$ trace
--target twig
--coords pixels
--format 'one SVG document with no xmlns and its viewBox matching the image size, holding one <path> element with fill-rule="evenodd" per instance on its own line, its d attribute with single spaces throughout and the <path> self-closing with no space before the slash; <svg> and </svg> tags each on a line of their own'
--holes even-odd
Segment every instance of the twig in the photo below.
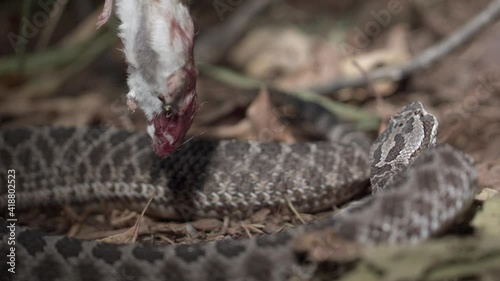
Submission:
<svg viewBox="0 0 500 281">
<path fill-rule="evenodd" d="M 163 235 L 158 235 L 158 237 L 159 237 L 161 241 L 165 241 L 172 245 L 176 244 L 175 241 L 174 241 L 171 239 Z"/>
<path fill-rule="evenodd" d="M 144 216 L 146 211 L 154 198 L 156 194 L 154 191 L 146 204 L 142 212 L 138 218 L 133 226 L 124 232 L 114 235 L 108 236 L 98 240 L 98 241 L 103 242 L 117 244 L 128 244 L 136 242 L 138 237 L 139 230 Z"/>
<path fill-rule="evenodd" d="M 396 66 L 383 68 L 370 72 L 369 75 L 374 81 L 382 79 L 390 79 L 394 81 L 399 81 L 408 76 L 412 73 L 428 67 L 439 59 L 445 56 L 454 50 L 459 46 L 476 35 L 486 26 L 494 21 L 500 15 L 500 0 L 494 0 L 490 5 L 458 30 L 446 38 L 435 45 L 429 48 L 409 62 Z M 339 79 L 330 84 L 314 87 L 313 86 L 312 90 L 322 95 L 326 95 L 343 88 L 364 86 L 367 81 L 362 75 L 353 78 Z"/>
<path fill-rule="evenodd" d="M 252 235 L 246 224 L 243 221 L 242 223 L 241 221 L 240 226 L 243 228 L 247 235 L 250 240 L 252 237 Z"/>
<path fill-rule="evenodd" d="M 229 227 L 229 218 L 228 216 L 224 216 L 223 223 L 223 225 L 221 229 L 221 235 L 226 235 Z"/>
<path fill-rule="evenodd" d="M 289 208 L 300 221 L 304 226 L 305 224 L 305 222 L 292 203 L 290 199 L 286 196 L 285 197 L 285 198 L 287 202 L 287 204 Z"/>
<path fill-rule="evenodd" d="M 379 107 L 382 102 L 382 98 L 380 94 L 376 91 L 373 80 L 371 78 L 369 73 L 364 69 L 362 67 L 356 60 L 352 60 L 353 65 L 358 69 L 366 81 L 367 89 L 370 95 L 375 98 L 377 103 Z"/>
<path fill-rule="evenodd" d="M 254 17 L 262 11 L 272 3 L 278 0 L 260 0 L 258 1 L 249 1 L 244 4 L 222 24 L 211 29 L 199 37 L 195 45 L 195 56 L 196 60 L 205 63 L 214 63 L 220 60 L 225 55 L 227 51 L 234 43 L 246 30 Z"/>
<path fill-rule="evenodd" d="M 382 111 L 384 101 L 380 93 L 376 91 L 374 84 L 374 82 L 371 78 L 369 73 L 364 69 L 362 67 L 356 60 L 352 60 L 353 65 L 358 69 L 365 79 L 367 85 L 367 89 L 370 95 L 375 98 L 376 104 L 376 112 L 377 112 L 379 116 L 383 116 Z M 383 130 L 384 125 L 383 122 L 380 125 L 378 132 L 381 133 Z"/>
</svg>

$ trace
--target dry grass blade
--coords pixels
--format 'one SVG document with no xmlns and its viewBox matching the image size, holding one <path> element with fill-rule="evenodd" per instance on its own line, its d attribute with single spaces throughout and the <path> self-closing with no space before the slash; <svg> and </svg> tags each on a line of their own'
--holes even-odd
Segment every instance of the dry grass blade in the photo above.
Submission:
<svg viewBox="0 0 500 281">
<path fill-rule="evenodd" d="M 296 209 L 289 198 L 287 197 L 285 197 L 289 208 L 300 221 L 303 225 L 304 224 L 306 223 L 302 217 Z"/>
<path fill-rule="evenodd" d="M 153 194 L 148 201 L 144 209 L 134 225 L 128 230 L 122 233 L 103 238 L 98 240 L 100 242 L 110 243 L 115 244 L 126 244 L 133 243 L 137 240 L 139 228 L 143 217 L 151 202 L 155 195 L 156 194 Z"/>
<path fill-rule="evenodd" d="M 380 68 L 370 73 L 370 76 L 374 81 L 382 79 L 391 79 L 395 81 L 399 81 L 413 73 L 419 71 L 428 67 L 451 52 L 464 43 L 480 33 L 487 26 L 496 20 L 500 14 L 500 0 L 494 0 L 485 9 L 456 31 L 445 39 L 430 47 L 410 61 L 397 66 Z M 327 85 L 315 87 L 311 90 L 323 95 L 327 95 L 342 88 L 357 87 L 364 85 L 367 81 L 361 74 L 357 77 L 345 79 L 338 79 Z"/>
</svg>

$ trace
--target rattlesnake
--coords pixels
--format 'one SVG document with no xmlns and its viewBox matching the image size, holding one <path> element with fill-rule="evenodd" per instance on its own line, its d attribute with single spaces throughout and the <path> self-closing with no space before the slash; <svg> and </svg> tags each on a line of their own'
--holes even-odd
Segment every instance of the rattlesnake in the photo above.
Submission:
<svg viewBox="0 0 500 281">
<path fill-rule="evenodd" d="M 149 148 L 150 143 L 146 135 L 116 130 L 35 128 L 25 129 L 7 129 L 0 131 L 1 181 L 7 183 L 7 169 L 16 169 L 17 210 L 37 206 L 104 201 L 134 209 L 142 209 L 151 195 L 156 194 L 149 209 L 153 215 L 169 218 L 189 218 L 211 216 L 245 217 L 261 208 L 277 209 L 289 200 L 299 212 L 324 210 L 345 202 L 362 191 L 370 176 L 374 195 L 335 215 L 305 226 L 275 234 L 244 240 L 225 240 L 199 245 L 184 245 L 160 246 L 144 244 L 115 245 L 46 234 L 18 226 L 16 238 L 16 274 L 7 273 L 6 251 L 9 234 L 6 230 L 6 220 L 0 218 L 0 233 L 2 253 L 0 263 L 1 275 L 17 280 L 287 280 L 306 265 L 291 246 L 295 239 L 313 230 L 329 228 L 341 238 L 366 243 L 417 242 L 441 232 L 469 207 L 476 190 L 476 175 L 471 158 L 447 145 L 433 145 L 437 130 L 437 120 L 418 103 L 411 103 L 390 119 L 387 129 L 370 148 L 358 133 L 331 133 L 340 136 L 339 140 L 290 145 L 273 143 L 193 140 L 171 156 L 163 160 L 157 159 Z M 0 207 L 5 210 L 7 203 L 6 190 L 2 184 Z"/>
</svg>

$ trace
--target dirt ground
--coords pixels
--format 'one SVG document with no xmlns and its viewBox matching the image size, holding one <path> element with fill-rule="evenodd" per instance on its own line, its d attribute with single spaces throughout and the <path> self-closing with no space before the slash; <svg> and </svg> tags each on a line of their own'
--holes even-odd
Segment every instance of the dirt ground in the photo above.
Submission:
<svg viewBox="0 0 500 281">
<path fill-rule="evenodd" d="M 414 73 L 400 83 L 389 83 L 388 87 L 379 87 L 384 94 L 382 106 L 366 93 L 366 87 L 358 88 L 346 94 L 331 93 L 331 96 L 385 118 L 410 101 L 421 101 L 441 122 L 439 142 L 447 142 L 473 156 L 477 163 L 480 186 L 500 191 L 500 23 L 496 22 L 483 30 L 473 39 L 425 70 Z M 73 59 L 69 62 L 59 62 L 53 58 L 23 74 L 13 71 L 0 70 L 0 128 L 38 125 L 79 126 L 105 124 L 138 131 L 145 131 L 145 121 L 140 113 L 128 113 L 125 102 L 126 84 L 126 70 L 120 42 L 114 41 L 102 51 L 84 60 Z M 319 1 L 294 0 L 274 4 L 252 20 L 248 34 L 259 28 L 291 28 L 313 36 L 292 37 L 308 46 L 312 39 L 318 48 L 327 48 L 323 42 L 340 38 L 352 46 L 356 43 L 357 28 L 362 29 L 374 18 L 373 14 L 388 9 L 389 1 L 331 1 L 339 3 L 329 4 Z M 368 45 L 358 50 L 362 54 L 369 54 L 377 50 L 391 50 L 388 42 L 396 36 L 395 27 L 403 27 L 404 50 L 412 57 L 449 35 L 482 10 L 490 1 L 440 0 L 418 4 L 401 1 L 401 12 L 392 15 L 389 25 L 381 27 L 377 35 L 370 38 Z M 300 222 L 291 214 L 270 214 L 267 209 L 247 220 L 238 222 L 207 219 L 194 222 L 188 227 L 182 223 L 168 223 L 156 224 L 148 218 L 142 233 L 161 233 L 147 238 L 168 243 L 219 239 L 225 235 L 250 236 L 261 233 L 271 233 Z M 252 101 L 247 92 L 225 84 L 201 71 L 197 87 L 202 107 L 192 128 L 226 125 L 245 116 L 245 110 Z M 111 211 L 106 215 L 91 216 L 82 227 L 82 215 L 67 206 L 49 229 L 89 238 L 98 238 L 118 233 L 135 221 L 136 213 Z M 86 3 L 79 11 L 73 4 L 67 7 L 48 42 L 49 47 L 60 48 L 65 40 L 72 42 L 79 40 L 70 37 L 78 26 L 84 30 L 78 36 L 86 37 L 92 24 L 77 25 L 87 21 L 92 23 L 92 16 L 102 3 Z M 224 24 L 226 17 L 237 11 L 238 6 L 221 14 L 212 2 L 193 1 L 192 9 L 199 38 L 212 27 Z M 250 76 L 255 69 L 270 70 L 268 65 L 249 66 L 233 57 L 239 41 L 230 48 L 228 55 L 213 64 Z M 287 77 L 289 62 L 285 60 L 277 73 L 271 71 L 258 79 L 272 81 L 314 83 L 309 70 Z M 20 5 L 1 3 L 7 7 L 3 9 L 0 33 L 3 38 L 19 27 Z M 17 56 L 8 40 L 0 40 L 0 65 Z M 315 61 L 315 68 L 329 68 L 320 62 L 339 63 L 341 54 L 327 55 L 324 61 L 305 58 L 306 62 Z M 34 220 L 34 225 L 47 224 L 46 218 L 55 217 L 48 213 L 41 215 L 28 213 L 25 221 Z M 42 52 L 51 49 L 37 46 L 43 31 L 27 43 L 28 55 L 38 49 Z M 307 221 L 315 217 L 302 213 L 302 218 Z M 337 70 L 329 70 L 333 80 Z M 110 25 L 108 29 L 113 32 L 114 26 Z"/>
</svg>

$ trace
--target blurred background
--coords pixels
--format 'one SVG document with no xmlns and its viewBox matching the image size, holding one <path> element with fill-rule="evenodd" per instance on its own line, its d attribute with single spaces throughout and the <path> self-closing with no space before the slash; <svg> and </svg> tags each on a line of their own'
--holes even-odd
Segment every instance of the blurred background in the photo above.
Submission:
<svg viewBox="0 0 500 281">
<path fill-rule="evenodd" d="M 248 109 L 253 106 L 267 118 L 276 112 L 266 101 L 266 91 L 272 96 L 275 87 L 285 93 L 316 102 L 368 132 L 376 133 L 388 117 L 410 101 L 421 101 L 441 122 L 439 142 L 446 141 L 471 154 L 478 161 L 481 185 L 500 190 L 500 23 L 494 22 L 481 29 L 473 38 L 425 69 L 411 73 L 401 80 L 370 81 L 368 74 L 381 67 L 394 66 L 410 62 L 426 49 L 453 34 L 487 7 L 490 1 L 442 0 L 412 1 L 386 0 L 358 1 L 345 0 L 335 1 L 276 0 L 248 1 L 225 0 L 189 1 L 197 33 L 195 58 L 198 64 L 199 74 L 197 89 L 202 107 L 189 134 L 217 137 L 258 138 L 248 124 L 257 122 Z M 126 107 L 126 66 L 120 40 L 116 36 L 118 21 L 114 15 L 101 29 L 96 30 L 96 22 L 105 1 L 81 0 L 5 0 L 0 2 L 0 122 L 2 128 L 40 125 L 67 126 L 105 125 L 140 131 L 145 131 L 145 120 L 140 112 L 130 113 Z M 365 77 L 366 82 L 355 86 L 343 83 L 359 76 Z M 294 140 L 281 131 L 274 134 L 273 139 L 290 141 Z M 270 86 L 269 92 L 262 88 L 263 82 Z"/>
</svg>

